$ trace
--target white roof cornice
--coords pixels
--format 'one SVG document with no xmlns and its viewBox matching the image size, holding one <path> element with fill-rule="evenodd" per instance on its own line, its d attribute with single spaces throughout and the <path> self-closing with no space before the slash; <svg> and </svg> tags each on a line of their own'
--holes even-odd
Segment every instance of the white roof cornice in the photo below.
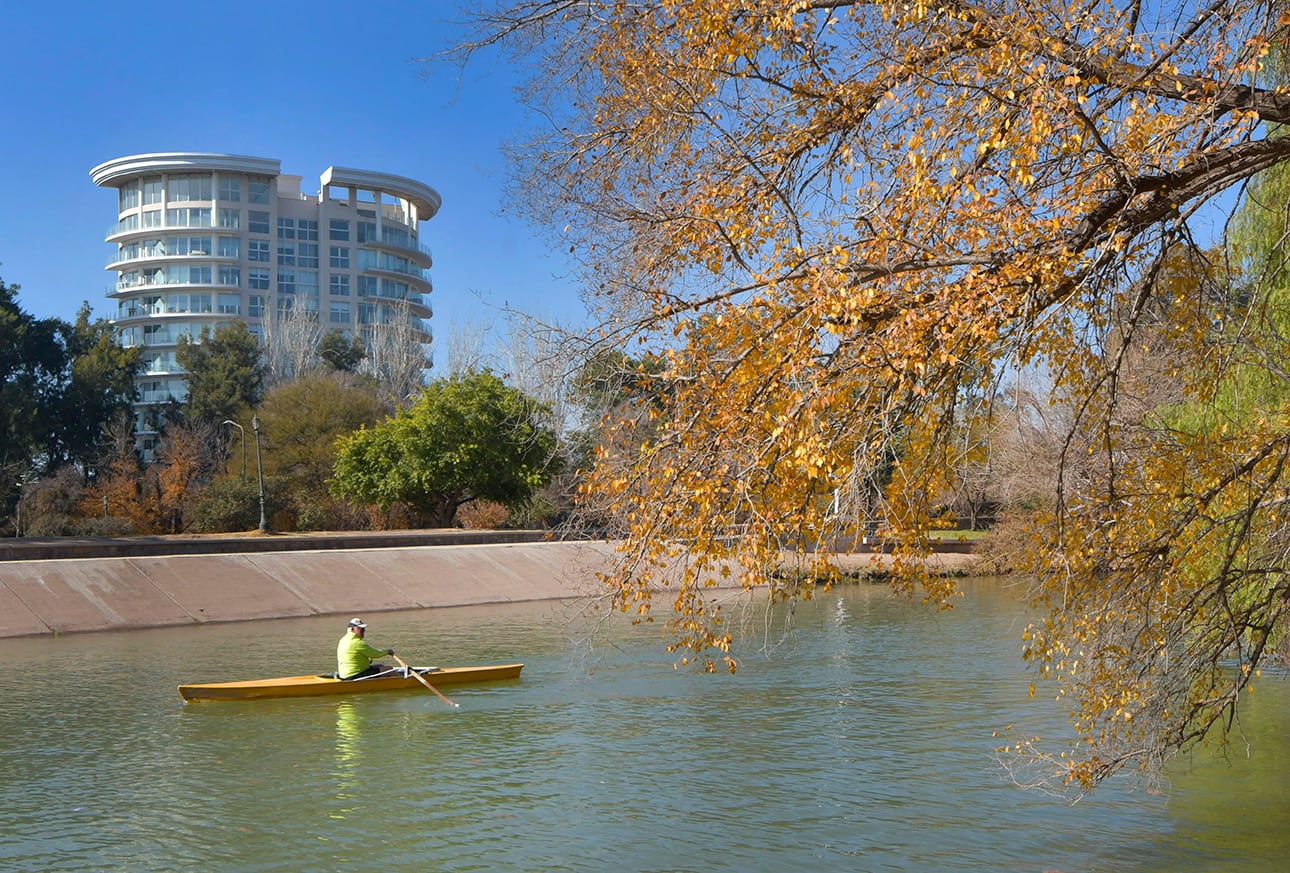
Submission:
<svg viewBox="0 0 1290 873">
<path fill-rule="evenodd" d="M 90 172 L 93 182 L 99 187 L 113 187 L 130 178 L 155 173 L 174 172 L 224 171 L 257 175 L 276 176 L 280 174 L 280 160 L 240 155 L 210 153 L 168 152 L 134 155 L 119 158 L 105 162 L 93 168 Z"/>
<path fill-rule="evenodd" d="M 375 190 L 399 196 L 415 204 L 418 210 L 418 219 L 423 221 L 428 220 L 436 214 L 441 204 L 441 197 L 437 191 L 427 185 L 405 177 L 395 175 L 355 169 L 331 166 L 322 174 L 321 181 L 323 186 L 333 185 Z"/>
</svg>

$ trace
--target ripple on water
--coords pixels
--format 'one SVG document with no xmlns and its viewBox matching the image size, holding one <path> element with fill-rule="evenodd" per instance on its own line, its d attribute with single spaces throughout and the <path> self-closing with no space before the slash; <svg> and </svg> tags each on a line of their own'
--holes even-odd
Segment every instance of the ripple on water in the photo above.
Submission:
<svg viewBox="0 0 1290 873">
<path fill-rule="evenodd" d="M 1258 797 L 1262 811 L 1220 822 L 1214 809 L 1239 806 L 1229 780 L 1182 773 L 1172 803 L 1117 788 L 1074 807 L 1011 788 L 993 765 L 994 729 L 1034 715 L 1015 653 L 1015 606 L 967 601 L 947 617 L 927 618 L 917 607 L 857 588 L 798 608 L 792 630 L 769 657 L 743 652 L 739 674 L 706 676 L 673 669 L 657 638 L 629 628 L 588 657 L 575 657 L 546 612 L 472 610 L 386 615 L 379 627 L 408 651 L 455 651 L 458 664 L 525 660 L 522 681 L 451 690 L 463 709 L 454 713 L 428 693 L 238 704 L 181 704 L 173 686 L 182 680 L 307 672 L 310 658 L 279 664 L 284 652 L 330 650 L 335 628 L 317 620 L 133 634 L 0 647 L 0 810 L 0 870 L 287 871 L 357 868 L 387 871 L 756 871 L 1060 869 L 1133 873 L 1173 869 L 1270 871 L 1290 852 L 1290 828 L 1267 811 L 1289 808 L 1290 768 L 1274 759 L 1240 770 L 1240 796 Z M 50 668 L 37 684 L 12 667 L 33 658 Z M 1290 716 L 1269 708 L 1270 731 L 1284 743 Z M 1221 837 L 1240 828 L 1245 852 Z"/>
</svg>

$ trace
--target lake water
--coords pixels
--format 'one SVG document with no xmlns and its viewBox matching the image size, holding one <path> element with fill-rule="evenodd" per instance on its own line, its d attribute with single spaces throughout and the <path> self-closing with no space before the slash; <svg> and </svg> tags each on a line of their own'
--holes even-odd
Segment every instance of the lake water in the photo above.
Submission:
<svg viewBox="0 0 1290 873">
<path fill-rule="evenodd" d="M 182 703 L 176 684 L 330 671 L 345 618 L 302 619 L 0 642 L 0 870 L 7 871 L 717 871 L 1115 871 L 1286 871 L 1290 860 L 1290 681 L 1269 677 L 1250 698 L 1243 725 L 1245 742 L 1221 758 L 1207 751 L 1179 762 L 1162 794 L 1119 778 L 1076 805 L 1010 784 L 994 759 L 995 731 L 1011 723 L 1045 735 L 1062 733 L 1060 718 L 1026 694 L 1030 678 L 1017 658 L 1023 614 L 994 583 L 980 581 L 950 613 L 933 614 L 878 587 L 844 587 L 796 607 L 789 632 L 785 612 L 749 614 L 739 674 L 704 675 L 675 669 L 656 628 L 631 628 L 621 621 L 588 644 L 588 623 L 568 604 L 532 604 L 368 615 L 368 639 L 417 664 L 462 665 L 524 661 L 520 681 L 443 689 L 462 706 L 452 711 L 427 691 L 288 701 Z"/>
</svg>

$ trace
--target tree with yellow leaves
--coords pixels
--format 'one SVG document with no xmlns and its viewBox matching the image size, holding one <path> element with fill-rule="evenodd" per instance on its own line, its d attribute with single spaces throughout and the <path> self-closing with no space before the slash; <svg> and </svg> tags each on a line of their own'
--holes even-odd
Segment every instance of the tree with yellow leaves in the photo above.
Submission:
<svg viewBox="0 0 1290 873">
<path fill-rule="evenodd" d="M 699 653 L 729 649 L 728 626 L 704 598 L 703 581 L 734 566 L 746 586 L 766 584 L 775 598 L 806 593 L 772 570 L 800 543 L 852 536 L 876 519 L 901 550 L 904 583 L 943 603 L 953 583 L 920 575 L 917 561 L 962 451 L 960 423 L 993 396 L 1010 372 L 1043 370 L 1070 423 L 1049 500 L 1031 520 L 1027 563 L 1041 617 L 1027 634 L 1027 655 L 1068 701 L 1081 741 L 1054 760 L 1065 783 L 1082 790 L 1128 765 L 1153 772 L 1173 753 L 1230 724 L 1243 688 L 1285 634 L 1290 593 L 1286 569 L 1290 409 L 1278 402 L 1232 411 L 1215 398 L 1231 366 L 1260 366 L 1280 379 L 1286 339 L 1230 291 L 1230 271 L 1208 259 L 1222 195 L 1290 157 L 1290 141 L 1267 131 L 1290 120 L 1290 92 L 1261 84 L 1263 59 L 1286 39 L 1280 4 L 1230 0 L 1203 3 L 865 2 L 858 0 L 494 0 L 477 8 L 462 56 L 505 44 L 532 73 L 526 93 L 551 125 L 514 153 L 533 219 L 557 228 L 586 262 L 588 287 L 615 311 L 614 336 L 633 335 L 666 362 L 657 439 L 626 457 L 607 449 L 585 487 L 629 523 L 620 570 L 611 583 L 621 608 L 649 613 L 652 582 L 670 572 L 676 646 Z M 1186 395 L 1163 404 L 1135 394 L 1137 364 L 1147 361 Z"/>
</svg>

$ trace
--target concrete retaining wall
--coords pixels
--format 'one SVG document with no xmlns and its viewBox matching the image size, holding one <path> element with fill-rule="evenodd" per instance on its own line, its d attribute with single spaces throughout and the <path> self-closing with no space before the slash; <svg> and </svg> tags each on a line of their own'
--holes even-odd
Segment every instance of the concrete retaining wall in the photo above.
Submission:
<svg viewBox="0 0 1290 873">
<path fill-rule="evenodd" d="M 261 619 L 555 599 L 596 594 L 596 574 L 609 569 L 616 555 L 612 545 L 593 541 L 547 541 L 543 532 L 441 531 L 354 533 L 9 540 L 0 551 L 0 638 Z M 927 561 L 933 573 L 960 575 L 973 570 L 974 555 L 940 550 Z M 890 566 L 890 555 L 875 552 L 831 556 L 843 570 L 862 573 Z M 737 584 L 732 577 L 712 580 L 720 587 Z M 797 560 L 785 555 L 786 567 Z"/>
<path fill-rule="evenodd" d="M 596 572 L 607 567 L 613 555 L 612 546 L 593 542 L 531 542 L 227 554 L 157 555 L 40 560 L 10 560 L 0 563 L 0 637 L 32 636 L 214 622 L 551 599 L 593 594 Z"/>
</svg>

